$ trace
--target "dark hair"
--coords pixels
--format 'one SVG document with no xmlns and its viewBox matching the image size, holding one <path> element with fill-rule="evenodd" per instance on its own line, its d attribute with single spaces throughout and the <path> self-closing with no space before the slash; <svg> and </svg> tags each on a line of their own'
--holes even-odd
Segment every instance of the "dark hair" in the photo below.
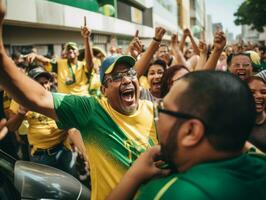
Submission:
<svg viewBox="0 0 266 200">
<path fill-rule="evenodd" d="M 201 118 L 207 125 L 205 135 L 211 145 L 218 151 L 232 152 L 241 150 L 249 136 L 254 125 L 256 117 L 256 112 L 254 98 L 247 84 L 236 76 L 227 72 L 209 71 L 199 71 L 186 74 L 181 80 L 188 82 L 188 86 L 184 92 L 175 99 L 181 112 L 187 113 Z"/>
<path fill-rule="evenodd" d="M 12 58 L 13 60 L 18 59 L 19 59 L 22 54 L 19 52 L 17 51 L 12 54 Z"/>
<path fill-rule="evenodd" d="M 233 58 L 237 56 L 243 55 L 241 56 L 247 56 L 250 60 L 250 62 L 252 62 L 250 56 L 250 54 L 248 53 L 244 53 L 240 52 L 242 53 L 233 53 L 229 55 L 228 54 L 227 61 L 227 66 L 230 66 Z"/>
<path fill-rule="evenodd" d="M 159 59 L 155 60 L 155 61 L 150 63 L 145 73 L 144 74 L 146 77 L 148 74 L 148 72 L 151 66 L 156 65 L 160 65 L 163 69 L 165 71 L 167 66 L 165 62 L 163 60 Z"/>
<path fill-rule="evenodd" d="M 181 71 L 179 70 L 184 69 L 188 71 L 189 72 L 190 72 L 188 68 L 182 65 L 175 65 L 170 67 L 166 70 L 165 71 L 161 81 L 161 98 L 162 98 L 169 92 L 170 88 L 170 82 L 173 77 L 174 76 L 176 72 Z"/>
<path fill-rule="evenodd" d="M 266 81 L 262 78 L 258 76 L 251 76 L 249 77 L 245 80 L 248 84 L 253 81 L 256 80 L 263 82 L 265 85 L 266 83 Z"/>
<path fill-rule="evenodd" d="M 168 51 L 170 51 L 169 48 L 169 46 L 167 44 L 163 43 L 161 43 L 159 47 L 159 48 L 162 47 L 166 47 Z"/>
</svg>

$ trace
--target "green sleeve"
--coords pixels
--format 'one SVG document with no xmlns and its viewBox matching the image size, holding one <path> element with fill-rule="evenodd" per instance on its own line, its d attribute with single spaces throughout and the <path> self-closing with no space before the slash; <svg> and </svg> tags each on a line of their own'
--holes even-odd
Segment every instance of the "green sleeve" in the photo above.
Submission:
<svg viewBox="0 0 266 200">
<path fill-rule="evenodd" d="M 53 93 L 54 106 L 58 119 L 57 124 L 59 128 L 63 129 L 76 128 L 80 130 L 84 128 L 88 128 L 89 122 L 94 110 L 96 101 L 93 97 L 69 95 L 58 93 Z"/>
</svg>

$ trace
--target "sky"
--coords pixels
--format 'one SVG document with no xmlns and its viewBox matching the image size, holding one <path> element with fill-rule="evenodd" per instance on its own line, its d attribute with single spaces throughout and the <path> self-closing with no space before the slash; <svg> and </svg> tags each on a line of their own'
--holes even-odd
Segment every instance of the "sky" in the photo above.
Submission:
<svg viewBox="0 0 266 200">
<path fill-rule="evenodd" d="M 239 6 L 245 0 L 206 0 L 206 12 L 212 16 L 212 19 L 213 23 L 221 22 L 223 24 L 224 30 L 228 29 L 228 31 L 233 33 L 234 35 L 235 36 L 241 33 L 241 26 L 236 26 L 234 23 L 235 18 L 233 15 L 237 10 Z"/>
</svg>

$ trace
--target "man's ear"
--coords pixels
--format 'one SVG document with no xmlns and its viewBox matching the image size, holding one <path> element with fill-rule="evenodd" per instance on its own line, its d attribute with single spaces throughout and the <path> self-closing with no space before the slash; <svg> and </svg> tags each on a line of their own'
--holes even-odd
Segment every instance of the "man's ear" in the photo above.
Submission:
<svg viewBox="0 0 266 200">
<path fill-rule="evenodd" d="M 177 133 L 180 134 L 179 140 L 180 138 L 180 144 L 185 147 L 189 147 L 197 145 L 204 137 L 204 135 L 205 129 L 203 123 L 196 119 L 190 119 L 192 120 L 188 120 L 182 124 L 179 130 L 181 132 Z"/>
<path fill-rule="evenodd" d="M 105 92 L 106 88 L 104 85 L 101 85 L 100 89 L 102 94 L 105 96 L 106 96 Z"/>
</svg>

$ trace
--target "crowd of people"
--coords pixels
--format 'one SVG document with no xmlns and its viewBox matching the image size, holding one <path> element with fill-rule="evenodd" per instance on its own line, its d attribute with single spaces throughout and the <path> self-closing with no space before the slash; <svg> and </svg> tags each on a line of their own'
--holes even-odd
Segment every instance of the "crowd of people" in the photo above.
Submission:
<svg viewBox="0 0 266 200">
<path fill-rule="evenodd" d="M 144 46 L 137 31 L 125 51 L 120 47 L 111 46 L 109 56 L 102 50 L 92 45 L 90 41 L 91 30 L 87 26 L 85 17 L 81 33 L 84 43 L 84 48 L 80 50 L 75 42 L 66 43 L 59 58 L 53 60 L 35 52 L 25 55 L 16 52 L 10 59 L 5 50 L 2 34 L 0 38 L 0 83 L 1 97 L 4 102 L 4 108 L 1 113 L 0 128 L 0 148 L 16 158 L 47 165 L 60 169 L 76 177 L 91 189 L 91 199 L 236 199 L 266 199 L 266 126 L 266 47 L 260 44 L 243 43 L 227 44 L 225 34 L 217 27 L 212 44 L 206 44 L 203 36 L 198 43 L 189 29 L 185 29 L 180 41 L 177 34 L 172 35 L 171 41 L 164 40 L 166 29 L 157 26 L 149 46 Z M 0 28 L 2 33 L 5 12 L 5 6 L 1 0 L 0 13 Z M 17 156 L 17 148 L 20 143 L 21 155 Z"/>
</svg>

